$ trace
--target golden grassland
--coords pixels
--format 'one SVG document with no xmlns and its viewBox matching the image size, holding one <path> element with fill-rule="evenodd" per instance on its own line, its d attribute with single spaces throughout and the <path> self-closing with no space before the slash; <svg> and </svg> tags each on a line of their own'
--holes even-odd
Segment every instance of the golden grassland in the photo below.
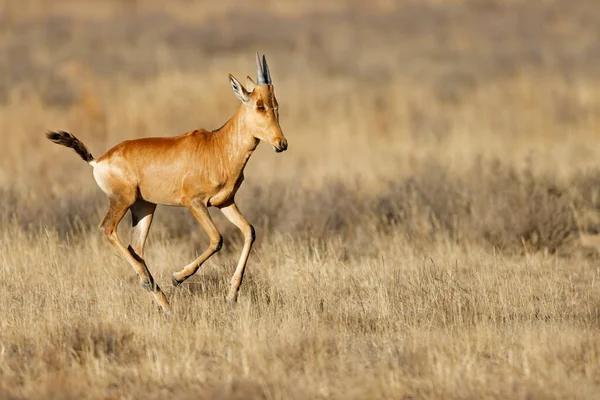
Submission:
<svg viewBox="0 0 600 400">
<path fill-rule="evenodd" d="M 337 398 L 343 399 L 600 398 L 600 257 L 583 243 L 596 243 L 600 224 L 599 132 L 600 112 L 600 48 L 596 40 L 600 11 L 594 1 L 382 1 L 298 2 L 117 2 L 33 1 L 0 3 L 0 391 L 0 399 L 141 398 L 274 399 Z M 227 82 L 227 73 L 254 75 L 253 53 L 260 49 L 269 58 L 289 150 L 279 155 L 262 144 L 251 158 L 237 202 L 259 235 L 236 308 L 223 302 L 243 241 L 240 233 L 215 211 L 216 223 L 225 236 L 225 246 L 196 275 L 178 288 L 170 288 L 170 276 L 207 247 L 207 237 L 186 209 L 158 208 L 146 250 L 149 267 L 171 300 L 176 315 L 167 320 L 139 286 L 133 271 L 96 231 L 107 205 L 87 166 L 71 151 L 51 144 L 42 137 L 47 129 L 67 129 L 82 139 L 96 157 L 123 139 L 178 134 L 198 127 L 217 128 L 238 106 Z M 129 234 L 129 215 L 120 230 L 123 239 Z"/>
</svg>

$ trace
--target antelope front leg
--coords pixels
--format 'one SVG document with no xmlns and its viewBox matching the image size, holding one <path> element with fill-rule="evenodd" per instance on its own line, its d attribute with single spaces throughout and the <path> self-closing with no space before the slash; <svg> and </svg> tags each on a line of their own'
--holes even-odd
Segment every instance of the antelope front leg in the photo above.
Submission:
<svg viewBox="0 0 600 400">
<path fill-rule="evenodd" d="M 226 216 L 226 218 L 239 228 L 244 235 L 245 241 L 241 256 L 231 281 L 231 286 L 228 294 L 226 300 L 230 302 L 236 302 L 237 300 L 238 292 L 243 279 L 246 265 L 255 237 L 255 231 L 253 227 L 240 212 L 235 203 L 231 203 L 230 205 L 221 208 L 222 213 Z"/>
<path fill-rule="evenodd" d="M 221 249 L 222 245 L 222 237 L 211 218 L 206 205 L 199 201 L 191 201 L 187 206 L 194 216 L 209 235 L 210 241 L 209 247 L 195 260 L 186 266 L 179 272 L 173 273 L 172 278 L 172 282 L 174 286 L 177 286 L 193 275 L 208 258 Z"/>
</svg>

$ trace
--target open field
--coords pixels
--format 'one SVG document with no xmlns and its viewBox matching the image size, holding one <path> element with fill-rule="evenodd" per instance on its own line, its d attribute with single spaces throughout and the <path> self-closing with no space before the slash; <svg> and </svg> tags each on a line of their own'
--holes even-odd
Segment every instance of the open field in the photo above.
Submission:
<svg viewBox="0 0 600 400">
<path fill-rule="evenodd" d="M 163 399 L 304 399 L 309 398 L 600 399 L 600 255 L 585 243 L 597 241 L 600 225 L 600 9 L 594 0 L 528 2 L 524 0 L 384 1 L 274 1 L 164 2 L 154 1 L 54 1 L 0 2 L 0 355 L 0 399 Z M 226 244 L 196 275 L 176 289 L 170 286 L 171 273 L 180 269 L 208 246 L 207 236 L 186 209 L 158 208 L 146 250 L 148 266 L 172 303 L 176 315 L 167 321 L 137 283 L 138 278 L 96 229 L 108 204 L 86 165 L 72 151 L 49 143 L 43 135 L 47 129 L 73 131 L 96 157 L 122 140 L 147 136 L 172 136 L 200 127 L 217 129 L 239 106 L 227 83 L 227 73 L 254 76 L 254 51 L 267 54 L 281 109 L 281 125 L 291 147 L 280 155 L 263 143 L 249 162 L 236 203 L 256 228 L 257 238 L 236 308 L 223 301 L 242 246 L 242 235 L 217 212 L 213 212 Z M 129 214 L 119 228 L 123 239 L 129 234 Z"/>
</svg>

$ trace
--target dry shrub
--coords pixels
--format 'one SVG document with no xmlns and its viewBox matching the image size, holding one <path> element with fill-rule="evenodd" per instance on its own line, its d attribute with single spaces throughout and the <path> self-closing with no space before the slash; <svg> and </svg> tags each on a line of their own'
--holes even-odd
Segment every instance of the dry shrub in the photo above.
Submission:
<svg viewBox="0 0 600 400">
<path fill-rule="evenodd" d="M 484 239 L 490 244 L 500 249 L 517 249 L 521 247 L 529 251 L 544 250 L 555 252 L 577 231 L 570 207 L 570 197 L 566 191 L 567 185 L 563 186 L 553 177 L 549 175 L 536 176 L 529 165 L 521 170 L 504 166 L 498 161 L 488 166 L 476 165 L 473 171 L 479 171 L 482 175 L 476 176 L 471 180 L 473 187 L 469 190 L 475 193 L 471 202 L 473 226 L 471 233 Z"/>
<path fill-rule="evenodd" d="M 436 163 L 427 163 L 425 167 L 403 184 L 394 184 L 389 191 L 378 197 L 378 204 L 372 212 L 379 215 L 383 227 L 389 224 L 401 230 L 406 229 L 407 234 L 427 237 L 442 236 L 458 243 L 474 243 L 493 246 L 503 251 L 540 250 L 555 251 L 570 240 L 577 231 L 570 204 L 580 188 L 576 186 L 572 187 L 571 193 L 567 192 L 568 184 L 563 186 L 553 177 L 546 175 L 535 175 L 531 168 L 519 169 L 497 161 L 485 162 L 479 160 L 470 170 L 458 177 L 447 172 L 444 167 Z"/>
<path fill-rule="evenodd" d="M 462 173 L 451 172 L 436 161 L 427 161 L 409 177 L 386 185 L 382 190 L 365 193 L 353 184 L 337 181 L 326 182 L 319 190 L 309 190 L 282 183 L 249 186 L 238 201 L 241 208 L 258 230 L 259 243 L 277 234 L 288 234 L 300 239 L 315 240 L 321 247 L 330 238 L 342 239 L 350 247 L 364 243 L 377 233 L 402 233 L 418 241 L 442 238 L 458 243 L 489 245 L 504 251 L 556 251 L 576 236 L 577 228 L 573 214 L 573 205 L 582 213 L 600 209 L 597 174 L 574 175 L 571 182 L 562 182 L 548 174 L 535 174 L 531 165 L 520 169 L 500 162 L 477 160 L 471 168 Z M 48 208 L 42 203 L 22 197 L 14 191 L 4 188 L 2 195 L 5 199 L 4 220 L 14 218 L 23 229 L 36 232 L 50 228 L 62 235 L 76 236 L 80 233 L 94 231 L 106 207 L 104 195 L 99 193 L 82 196 L 49 196 L 54 207 Z M 195 247 L 201 247 L 205 240 L 202 229 L 186 209 L 160 208 L 153 229 L 166 238 L 188 240 Z M 238 230 L 214 212 L 225 235 L 227 248 L 238 241 Z M 587 217 L 587 230 L 598 230 L 599 222 Z M 129 226 L 128 216 L 122 226 Z"/>
</svg>

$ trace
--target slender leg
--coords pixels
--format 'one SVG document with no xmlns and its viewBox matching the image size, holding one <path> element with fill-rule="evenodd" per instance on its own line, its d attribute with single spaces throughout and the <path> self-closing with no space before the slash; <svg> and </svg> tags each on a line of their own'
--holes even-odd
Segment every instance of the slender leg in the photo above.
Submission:
<svg viewBox="0 0 600 400">
<path fill-rule="evenodd" d="M 171 309 L 164 294 L 154 280 L 142 259 L 133 255 L 124 245 L 118 236 L 117 231 L 117 226 L 130 206 L 132 206 L 132 202 L 121 198 L 110 198 L 110 204 L 109 211 L 100 225 L 100 228 L 105 236 L 113 246 L 119 250 L 136 271 L 140 279 L 140 284 L 145 288 L 151 291 L 154 296 L 155 301 L 159 304 L 167 315 L 171 314 Z"/>
<path fill-rule="evenodd" d="M 226 216 L 226 218 L 239 228 L 244 235 L 245 242 L 240 259 L 233 276 L 231 280 L 231 286 L 228 294 L 226 300 L 232 302 L 236 302 L 237 300 L 238 292 L 243 279 L 246 265 L 255 237 L 255 231 L 253 227 L 240 212 L 235 203 L 232 203 L 225 207 L 221 208 L 222 213 Z"/>
<path fill-rule="evenodd" d="M 128 249 L 134 256 L 139 258 L 139 261 L 143 261 L 144 257 L 143 253 L 144 247 L 153 218 L 153 215 L 156 209 L 156 204 L 150 203 L 143 200 L 137 200 L 130 208 L 132 216 L 132 223 L 133 229 L 131 235 L 130 245 Z"/>
<path fill-rule="evenodd" d="M 222 237 L 211 218 L 206 205 L 199 201 L 195 200 L 186 205 L 207 233 L 210 239 L 209 247 L 195 260 L 183 268 L 181 271 L 173 273 L 172 278 L 172 282 L 174 286 L 177 286 L 193 275 L 208 258 L 221 249 L 222 245 Z"/>
</svg>

